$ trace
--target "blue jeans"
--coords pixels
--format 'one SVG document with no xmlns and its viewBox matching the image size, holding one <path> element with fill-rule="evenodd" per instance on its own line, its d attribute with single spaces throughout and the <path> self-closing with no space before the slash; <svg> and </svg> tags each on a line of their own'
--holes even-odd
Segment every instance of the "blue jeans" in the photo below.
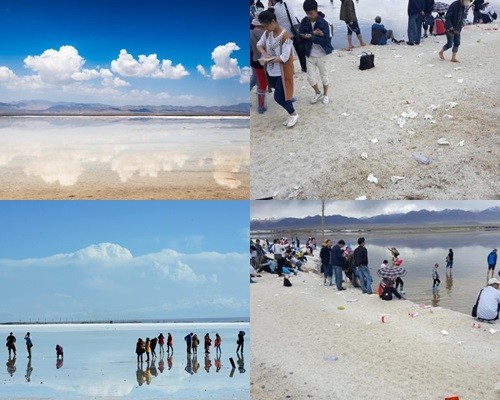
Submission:
<svg viewBox="0 0 500 400">
<path fill-rule="evenodd" d="M 362 290 L 363 293 L 366 293 L 371 294 L 372 292 L 371 286 L 373 282 L 373 280 L 369 270 L 368 266 L 358 266 L 357 269 L 357 273 L 359 280 L 360 286 Z"/>
<path fill-rule="evenodd" d="M 422 20 L 420 15 L 416 14 L 409 17 L 408 22 L 408 42 L 411 43 L 420 44 L 421 34 L 421 30 Z"/>
<path fill-rule="evenodd" d="M 343 274 L 342 276 L 343 270 L 341 266 L 333 265 L 333 270 L 334 270 L 336 286 L 338 290 L 342 290 Z"/>
<path fill-rule="evenodd" d="M 445 51 L 452 47 L 452 53 L 456 53 L 458 52 L 459 44 L 460 46 L 461 33 L 456 31 L 455 32 L 454 34 L 448 32 L 447 30 L 446 35 L 447 39 L 447 43 L 443 46 L 443 51 Z"/>
<path fill-rule="evenodd" d="M 275 77 L 270 75 L 271 85 L 274 89 L 274 97 L 275 101 L 287 111 L 291 116 L 295 111 L 293 104 L 291 100 L 285 100 L 285 94 L 283 86 L 282 77 L 280 76 Z"/>
<path fill-rule="evenodd" d="M 323 269 L 325 277 L 330 278 L 332 278 L 333 274 L 333 267 L 330 265 L 323 265 Z"/>
</svg>

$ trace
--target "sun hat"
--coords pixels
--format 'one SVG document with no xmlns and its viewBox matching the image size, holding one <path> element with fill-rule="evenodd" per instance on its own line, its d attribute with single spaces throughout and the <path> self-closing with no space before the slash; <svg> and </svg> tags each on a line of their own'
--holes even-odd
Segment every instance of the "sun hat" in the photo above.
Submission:
<svg viewBox="0 0 500 400">
<path fill-rule="evenodd" d="M 495 278 L 492 278 L 488 280 L 488 285 L 496 284 L 500 284 L 500 281 Z"/>
</svg>

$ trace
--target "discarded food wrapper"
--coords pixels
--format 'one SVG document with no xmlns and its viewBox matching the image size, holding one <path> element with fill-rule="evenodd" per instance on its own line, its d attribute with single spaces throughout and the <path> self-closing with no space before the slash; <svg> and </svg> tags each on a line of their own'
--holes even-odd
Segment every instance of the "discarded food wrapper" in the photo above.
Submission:
<svg viewBox="0 0 500 400">
<path fill-rule="evenodd" d="M 440 145 L 450 145 L 450 143 L 447 139 L 443 138 L 441 138 L 437 140 L 437 143 Z"/>
<path fill-rule="evenodd" d="M 347 117 L 351 115 L 345 112 L 340 115 L 342 116 L 344 116 Z"/>
<path fill-rule="evenodd" d="M 414 152 L 413 154 L 412 152 L 412 157 L 420 163 L 424 165 L 429 165 L 431 162 L 431 160 L 424 156 L 416 152 Z"/>
<path fill-rule="evenodd" d="M 444 75 L 446 78 L 450 78 L 453 76 L 450 74 Z"/>
<path fill-rule="evenodd" d="M 401 180 L 405 179 L 405 177 L 399 176 L 392 176 L 391 179 L 392 182 L 395 183 L 396 183 Z"/>
<path fill-rule="evenodd" d="M 378 143 L 378 139 L 377 138 L 368 139 L 371 140 L 369 141 L 375 144 Z"/>
<path fill-rule="evenodd" d="M 455 67 L 454 70 L 458 71 L 459 70 L 463 69 L 463 67 Z"/>
<path fill-rule="evenodd" d="M 419 316 L 419 313 L 417 312 L 411 312 L 413 313 L 409 313 L 408 315 L 413 318 Z"/>
<path fill-rule="evenodd" d="M 339 359 L 338 356 L 334 355 L 329 355 L 331 356 L 325 356 L 324 359 L 325 362 L 333 362 L 338 360 Z"/>
<path fill-rule="evenodd" d="M 443 336 L 449 335 L 449 334 L 446 330 L 442 330 L 441 333 L 442 337 Z"/>
<path fill-rule="evenodd" d="M 428 67 L 434 67 L 434 64 L 427 64 Z"/>
<path fill-rule="evenodd" d="M 494 334 L 498 332 L 499 332 L 499 330 L 491 328 L 489 330 L 490 334 Z"/>
<path fill-rule="evenodd" d="M 464 79 L 458 79 L 457 82 L 459 83 L 463 83 Z"/>
<path fill-rule="evenodd" d="M 453 102 L 448 102 L 448 106 L 451 110 L 451 108 L 455 108 L 458 104 L 459 103 Z"/>
<path fill-rule="evenodd" d="M 404 112 L 400 115 L 404 118 L 408 118 L 413 119 L 417 117 L 418 115 L 418 113 L 413 111 L 414 110 L 409 110 L 408 112 Z"/>
<path fill-rule="evenodd" d="M 301 193 L 302 195 L 302 190 L 298 189 L 295 190 L 289 194 L 288 198 L 291 199 L 298 197 Z"/>
<path fill-rule="evenodd" d="M 403 128 L 406 123 L 406 120 L 403 118 L 399 118 L 396 123 L 400 128 Z"/>
<path fill-rule="evenodd" d="M 446 118 L 450 119 L 454 118 L 452 115 L 446 114 L 442 116 L 444 117 L 442 118 Z"/>
<path fill-rule="evenodd" d="M 292 156 L 296 154 L 297 153 L 292 153 L 294 152 L 290 153 L 289 152 L 289 156 Z"/>
<path fill-rule="evenodd" d="M 362 152 L 364 153 L 361 153 L 360 157 L 364 160 L 368 159 L 368 154 L 366 152 Z"/>
<path fill-rule="evenodd" d="M 424 117 L 425 120 L 431 120 L 433 119 L 432 115 L 428 114 L 425 114 Z"/>
<path fill-rule="evenodd" d="M 457 144 L 461 147 L 463 147 L 465 143 L 465 142 L 466 141 L 462 140 Z"/>
<path fill-rule="evenodd" d="M 370 182 L 374 183 L 378 183 L 378 178 L 377 178 L 371 173 L 370 173 L 367 179 Z"/>
<path fill-rule="evenodd" d="M 335 326 L 337 327 L 341 327 L 342 325 L 338 323 L 336 323 Z"/>
<path fill-rule="evenodd" d="M 388 320 L 389 314 L 384 314 L 380 315 L 380 321 L 381 323 L 385 323 L 389 321 Z"/>
<path fill-rule="evenodd" d="M 432 307 L 430 305 L 420 304 L 419 307 L 423 309 L 428 309 Z"/>
<path fill-rule="evenodd" d="M 356 200 L 367 200 L 367 196 L 365 195 L 361 195 L 363 196 L 358 196 L 358 197 L 354 199 Z"/>
<path fill-rule="evenodd" d="M 300 186 L 298 185 L 296 186 L 292 187 L 296 190 L 300 189 Z"/>
<path fill-rule="evenodd" d="M 433 111 L 439 108 L 439 105 L 436 105 L 432 104 L 427 108 L 430 109 L 432 111 Z"/>
</svg>

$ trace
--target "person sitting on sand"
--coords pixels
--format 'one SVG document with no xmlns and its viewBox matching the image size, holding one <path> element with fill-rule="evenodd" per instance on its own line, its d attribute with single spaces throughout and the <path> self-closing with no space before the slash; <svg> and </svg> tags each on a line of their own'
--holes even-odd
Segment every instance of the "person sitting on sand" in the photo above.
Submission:
<svg viewBox="0 0 500 400">
<path fill-rule="evenodd" d="M 488 279 L 488 286 L 482 289 L 480 293 L 478 294 L 477 319 L 486 322 L 493 322 L 499 319 L 500 303 L 500 281 L 495 278 Z"/>
<path fill-rule="evenodd" d="M 306 53 L 307 67 L 307 78 L 309 83 L 315 92 L 315 96 L 310 100 L 310 104 L 316 104 L 321 98 L 324 105 L 329 104 L 328 91 L 328 87 L 329 83 L 327 71 L 326 70 L 325 57 L 334 50 L 331 44 L 330 29 L 327 22 L 318 14 L 318 5 L 316 0 L 305 0 L 303 6 L 304 10 L 308 16 L 302 19 L 299 30 L 301 38 L 304 40 Z M 320 91 L 318 84 L 318 74 L 323 86 L 323 92 Z"/>
<path fill-rule="evenodd" d="M 394 287 L 394 282 L 392 279 L 388 278 L 383 278 L 381 283 L 382 289 L 382 291 L 379 297 L 383 300 L 389 301 L 393 299 L 393 296 L 401 300 L 405 300 L 405 299 Z"/>
<path fill-rule="evenodd" d="M 395 39 L 392 30 L 387 30 L 383 24 L 381 24 L 381 17 L 376 15 L 375 22 L 371 28 L 371 39 L 370 43 L 373 45 L 386 45 L 389 38 L 392 42 L 398 44 L 403 42 L 403 40 L 399 41 Z"/>
<path fill-rule="evenodd" d="M 292 103 L 294 83 L 293 44 L 290 36 L 277 22 L 275 14 L 269 10 L 265 10 L 259 14 L 258 19 L 266 31 L 261 37 L 257 44 L 257 48 L 262 56 L 261 61 L 266 67 L 267 72 L 269 76 L 269 85 L 274 88 L 274 100 L 288 112 L 288 119 L 282 124 L 290 128 L 296 125 L 299 116 Z"/>
<path fill-rule="evenodd" d="M 357 36 L 360 46 L 365 46 L 360 30 L 353 1 L 354 0 L 340 0 L 342 4 L 340 8 L 340 19 L 346 23 L 347 28 L 348 50 L 354 49 L 352 42 L 352 35 L 354 31 Z"/>
<path fill-rule="evenodd" d="M 435 263 L 434 267 L 432 270 L 433 285 L 433 289 L 437 287 L 439 287 L 440 283 L 441 283 L 438 271 L 439 265 L 438 263 Z"/>
<path fill-rule="evenodd" d="M 490 23 L 497 19 L 497 15 L 490 3 L 486 2 L 481 9 L 480 12 L 481 21 L 485 24 Z"/>
<path fill-rule="evenodd" d="M 451 48 L 452 48 L 452 56 L 450 61 L 458 63 L 459 61 L 456 57 L 460 44 L 461 32 L 464 22 L 464 18 L 466 15 L 466 8 L 470 5 L 470 0 L 456 0 L 449 7 L 445 17 L 445 22 L 447 42 L 438 54 L 441 60 L 445 60 L 444 52 Z"/>
</svg>

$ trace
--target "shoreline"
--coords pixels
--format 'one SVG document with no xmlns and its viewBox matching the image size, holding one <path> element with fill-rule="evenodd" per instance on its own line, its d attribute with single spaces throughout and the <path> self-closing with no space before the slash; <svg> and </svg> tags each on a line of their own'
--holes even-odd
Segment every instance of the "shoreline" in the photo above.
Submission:
<svg viewBox="0 0 500 400">
<path fill-rule="evenodd" d="M 400 398 L 416 400 L 442 399 L 457 394 L 461 400 L 498 400 L 494 387 L 500 378 L 497 372 L 500 339 L 499 326 L 481 323 L 481 328 L 472 328 L 474 319 L 467 315 L 439 307 L 426 308 L 407 300 L 382 301 L 377 295 L 362 295 L 356 288 L 339 292 L 323 286 L 321 277 L 311 273 L 304 273 L 291 279 L 293 287 L 282 287 L 282 280 L 273 275 L 264 275 L 251 285 L 252 348 L 251 399 L 285 398 L 300 399 L 306 398 L 336 400 L 370 398 Z M 386 322 L 380 322 L 383 314 Z M 412 312 L 419 316 L 411 317 Z M 491 334 L 489 329 L 497 330 Z"/>
<path fill-rule="evenodd" d="M 120 114 L 114 115 L 90 114 L 59 114 L 53 115 L 39 114 L 41 115 L 33 114 L 28 114 L 24 115 L 18 114 L 0 114 L 0 118 L 97 118 L 101 119 L 110 118 L 145 119 L 221 119 L 240 119 L 245 120 L 250 119 L 250 115 L 169 115 L 171 114 L 165 115 L 158 114 L 150 115 L 140 115 L 134 114 L 126 115 Z"/>
</svg>

